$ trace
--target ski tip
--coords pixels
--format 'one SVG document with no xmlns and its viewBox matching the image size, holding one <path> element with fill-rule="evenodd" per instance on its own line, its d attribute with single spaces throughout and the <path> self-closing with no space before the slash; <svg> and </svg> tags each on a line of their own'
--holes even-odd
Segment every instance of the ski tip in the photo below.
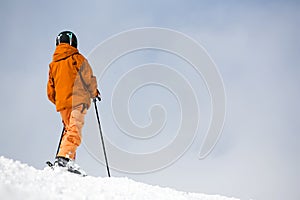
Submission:
<svg viewBox="0 0 300 200">
<path fill-rule="evenodd" d="M 48 161 L 46 161 L 46 164 L 50 167 L 52 168 L 54 165 L 52 162 Z"/>
</svg>

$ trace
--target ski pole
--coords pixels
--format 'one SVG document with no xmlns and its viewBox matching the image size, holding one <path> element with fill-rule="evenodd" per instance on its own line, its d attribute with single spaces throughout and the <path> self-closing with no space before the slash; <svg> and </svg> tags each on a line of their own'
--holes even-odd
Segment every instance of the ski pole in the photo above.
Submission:
<svg viewBox="0 0 300 200">
<path fill-rule="evenodd" d="M 62 140 L 65 129 L 65 127 L 63 127 L 63 128 L 59 142 L 56 154 L 55 158 L 56 158 L 59 152 L 60 147 Z"/>
<path fill-rule="evenodd" d="M 108 177 L 112 177 L 110 176 L 110 172 L 108 162 L 105 148 L 103 136 L 100 122 L 98 111 L 96 102 L 97 100 L 97 98 L 94 98 L 93 100 L 95 108 L 96 115 L 98 123 L 99 130 L 102 144 L 104 156 L 105 157 L 105 161 L 107 170 Z"/>
</svg>

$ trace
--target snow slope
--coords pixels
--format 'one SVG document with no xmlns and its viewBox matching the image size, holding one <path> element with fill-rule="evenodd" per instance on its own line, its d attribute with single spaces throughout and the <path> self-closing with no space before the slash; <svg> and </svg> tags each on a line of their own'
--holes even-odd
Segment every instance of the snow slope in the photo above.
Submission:
<svg viewBox="0 0 300 200">
<path fill-rule="evenodd" d="M 133 181 L 127 178 L 114 178 L 90 177 L 81 177 L 75 174 L 61 171 L 54 171 L 49 168 L 45 168 L 44 170 L 38 170 L 25 164 L 4 157 L 0 157 L 0 199 L 7 199 L 11 200 L 24 199 L 34 199 L 38 200 L 43 199 L 87 199 L 120 200 L 118 199 L 127 200 L 188 200 L 236 200 L 238 199 L 224 197 L 216 195 L 209 195 L 193 193 L 180 192 L 173 189 L 166 188 L 162 188 L 158 186 L 153 186 Z"/>
</svg>

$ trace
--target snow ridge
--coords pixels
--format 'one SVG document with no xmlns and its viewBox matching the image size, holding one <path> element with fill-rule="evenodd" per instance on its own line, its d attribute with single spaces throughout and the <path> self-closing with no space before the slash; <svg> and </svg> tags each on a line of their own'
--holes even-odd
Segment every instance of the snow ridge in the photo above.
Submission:
<svg viewBox="0 0 300 200">
<path fill-rule="evenodd" d="M 25 164 L 4 157 L 0 157 L 0 199 L 26 199 L 34 200 L 47 199 L 83 199 L 116 200 L 161 200 L 159 199 L 168 200 L 239 200 L 235 198 L 222 197 L 218 195 L 208 195 L 196 193 L 190 193 L 177 191 L 169 188 L 162 188 L 158 186 L 153 186 L 131 180 L 127 178 L 119 178 L 113 177 L 109 178 L 95 177 L 90 176 L 86 177 L 82 177 L 68 172 L 58 171 L 54 171 L 47 167 L 43 170 L 38 170 Z"/>
</svg>

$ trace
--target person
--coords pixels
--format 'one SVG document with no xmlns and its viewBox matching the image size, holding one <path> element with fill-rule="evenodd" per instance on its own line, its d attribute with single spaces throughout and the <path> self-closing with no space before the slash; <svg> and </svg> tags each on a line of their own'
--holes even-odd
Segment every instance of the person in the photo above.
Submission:
<svg viewBox="0 0 300 200">
<path fill-rule="evenodd" d="M 97 98 L 97 99 L 101 100 L 99 91 L 97 88 L 97 81 L 87 60 L 82 54 L 80 54 L 77 48 L 77 38 L 73 32 L 69 31 L 62 31 L 56 38 L 56 47 L 52 61 L 49 66 L 49 74 L 47 86 L 47 94 L 49 99 L 56 107 L 56 111 L 60 113 L 64 127 L 64 129 L 59 147 L 58 153 L 55 160 L 54 165 L 60 167 L 67 167 L 69 171 L 74 172 L 79 174 L 84 173 L 78 165 L 74 164 L 76 154 L 76 150 L 81 143 L 82 133 L 82 128 L 84 124 L 84 118 L 91 103 L 91 99 Z"/>
</svg>

